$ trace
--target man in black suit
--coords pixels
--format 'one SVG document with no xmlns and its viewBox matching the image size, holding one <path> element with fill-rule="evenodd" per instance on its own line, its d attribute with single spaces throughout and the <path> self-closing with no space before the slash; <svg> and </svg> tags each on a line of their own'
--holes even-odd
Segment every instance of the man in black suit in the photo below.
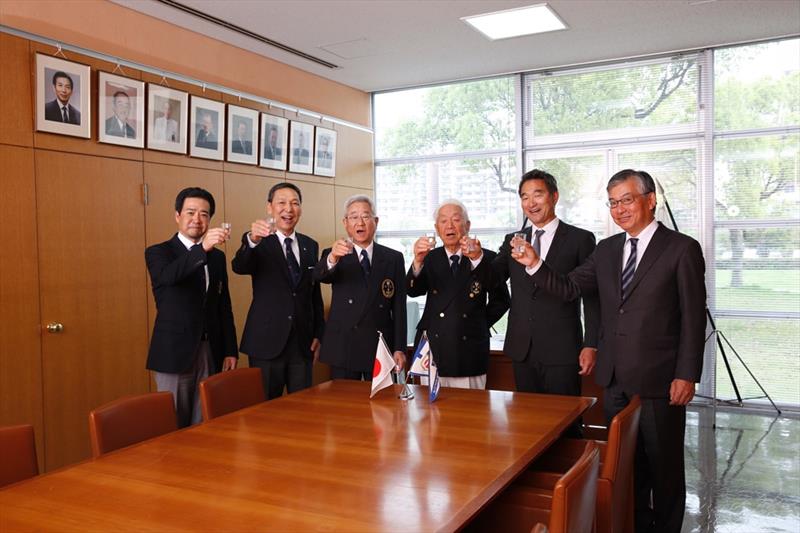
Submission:
<svg viewBox="0 0 800 533">
<path fill-rule="evenodd" d="M 373 242 L 378 221 L 371 198 L 363 195 L 354 195 L 345 202 L 345 215 L 342 221 L 350 240 L 340 239 L 324 252 L 314 271 L 314 279 L 332 285 L 332 302 L 322 342 L 320 360 L 330 365 L 332 379 L 371 380 L 380 331 L 398 367 L 403 368 L 405 361 L 406 339 L 406 300 L 404 263 L 402 253 Z"/>
<path fill-rule="evenodd" d="M 235 136 L 231 144 L 231 149 L 233 153 L 252 155 L 252 141 L 247 138 L 247 125 L 242 121 L 238 123 L 238 124 Z"/>
<path fill-rule="evenodd" d="M 313 282 L 312 271 L 318 260 L 319 249 L 316 241 L 294 230 L 301 217 L 302 193 L 296 185 L 284 182 L 271 187 L 267 197 L 267 211 L 274 223 L 259 219 L 252 223 L 250 232 L 243 235 L 241 246 L 232 262 L 233 272 L 252 276 L 253 298 L 242 337 L 241 351 L 249 356 L 250 366 L 261 368 L 265 395 L 269 400 L 281 396 L 285 386 L 289 394 L 310 387 L 312 380 L 312 366 L 317 357 L 323 326 L 323 304 L 319 284 Z"/>
<path fill-rule="evenodd" d="M 218 149 L 218 144 L 217 137 L 214 126 L 214 122 L 209 112 L 208 111 L 201 113 L 201 118 L 199 122 L 196 138 L 196 147 L 214 150 Z"/>
<path fill-rule="evenodd" d="M 668 229 L 655 220 L 656 195 L 654 181 L 647 172 L 627 169 L 614 174 L 607 186 L 608 202 L 614 222 L 625 231 L 601 241 L 593 255 L 582 265 L 567 275 L 559 274 L 527 244 L 522 252 L 512 254 L 515 260 L 533 270 L 532 282 L 569 302 L 584 294 L 598 293 L 601 309 L 601 323 L 596 380 L 604 388 L 604 409 L 609 420 L 626 406 L 633 395 L 641 396 L 642 406 L 635 466 L 635 514 L 637 531 L 681 532 L 686 497 L 684 466 L 685 407 L 692 398 L 702 370 L 706 321 L 705 309 L 706 295 L 704 280 L 705 265 L 700 244 L 690 237 Z"/>
<path fill-rule="evenodd" d="M 485 389 L 489 355 L 489 329 L 508 309 L 510 300 L 506 283 L 493 273 L 491 265 L 496 253 L 482 249 L 479 241 L 468 238 L 470 222 L 466 208 L 460 201 L 450 199 L 442 203 L 434 214 L 435 228 L 444 246 L 435 249 L 426 236 L 419 238 L 414 245 L 414 261 L 406 276 L 407 294 L 412 297 L 427 294 L 424 313 L 417 327 L 416 346 L 425 330 L 438 370 L 441 386 Z"/>
<path fill-rule="evenodd" d="M 267 138 L 267 142 L 264 148 L 264 159 L 277 160 L 282 157 L 282 149 L 277 146 L 278 130 L 276 126 L 272 125 L 271 124 Z"/>
<path fill-rule="evenodd" d="M 511 357 L 517 391 L 569 395 L 579 395 L 581 388 L 580 376 L 590 374 L 595 364 L 598 317 L 599 312 L 596 297 L 584 297 L 583 304 L 586 324 L 585 333 L 582 328 L 579 300 L 565 302 L 554 295 L 542 291 L 538 285 L 532 282 L 524 267 L 511 258 L 512 247 L 519 245 L 513 234 L 508 234 L 493 265 L 504 281 L 510 277 L 512 298 L 504 349 L 505 354 Z M 525 242 L 532 242 L 555 271 L 562 273 L 568 273 L 586 260 L 595 248 L 595 239 L 592 233 L 568 224 L 556 217 L 555 208 L 559 196 L 556 179 L 549 173 L 535 169 L 523 175 L 518 189 L 523 212 L 532 225 L 524 230 Z M 570 428 L 570 434 L 580 434 L 579 423 Z"/>
<path fill-rule="evenodd" d="M 198 384 L 209 375 L 236 367 L 238 355 L 235 329 L 228 286 L 225 254 L 214 247 L 227 241 L 229 231 L 219 228 L 208 228 L 215 209 L 214 197 L 204 189 L 193 187 L 181 190 L 176 199 L 174 216 L 179 230 L 170 240 L 147 248 L 145 256 L 157 310 L 146 367 L 155 372 L 155 380 L 159 391 L 170 391 L 174 394 L 179 427 L 184 427 L 201 421 Z"/>
<path fill-rule="evenodd" d="M 296 164 L 305 165 L 309 163 L 310 152 L 307 146 L 304 134 L 301 130 L 297 135 L 297 147 L 293 149 L 293 158 L 292 162 Z"/>
<path fill-rule="evenodd" d="M 71 77 L 66 73 L 62 71 L 58 71 L 53 76 L 52 80 L 54 91 L 56 98 L 45 105 L 45 119 L 50 121 L 61 122 L 76 125 L 81 125 L 81 115 L 80 111 L 69 103 L 73 89 L 73 82 Z"/>
<path fill-rule="evenodd" d="M 107 135 L 133 139 L 136 136 L 134 128 L 129 125 L 127 121 L 130 110 L 130 97 L 123 91 L 118 91 L 114 93 L 112 100 L 112 107 L 114 115 L 106 120 L 105 125 L 105 131 Z"/>
</svg>

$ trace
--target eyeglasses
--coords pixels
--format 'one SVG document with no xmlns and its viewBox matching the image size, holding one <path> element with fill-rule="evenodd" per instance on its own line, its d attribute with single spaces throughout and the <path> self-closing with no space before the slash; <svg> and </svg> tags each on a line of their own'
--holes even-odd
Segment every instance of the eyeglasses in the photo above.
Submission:
<svg viewBox="0 0 800 533">
<path fill-rule="evenodd" d="M 609 199 L 605 204 L 611 209 L 613 209 L 620 205 L 627 206 L 631 205 L 635 201 L 637 197 L 645 195 L 639 194 L 634 195 L 630 195 L 626 196 L 618 200 L 613 199 Z"/>
<path fill-rule="evenodd" d="M 363 214 L 361 215 L 350 215 L 345 218 L 350 222 L 355 223 L 359 221 L 365 222 L 365 223 L 369 221 L 374 218 L 373 215 Z"/>
</svg>

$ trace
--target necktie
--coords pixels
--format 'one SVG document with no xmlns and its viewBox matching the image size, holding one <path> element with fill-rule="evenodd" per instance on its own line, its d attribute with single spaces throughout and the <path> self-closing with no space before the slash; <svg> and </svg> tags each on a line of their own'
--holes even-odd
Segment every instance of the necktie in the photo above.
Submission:
<svg viewBox="0 0 800 533">
<path fill-rule="evenodd" d="M 541 257 L 541 244 L 540 240 L 541 236 L 545 231 L 541 229 L 537 229 L 535 232 L 534 237 L 532 242 L 532 246 L 537 256 Z"/>
<path fill-rule="evenodd" d="M 360 263 L 363 274 L 365 279 L 369 276 L 371 268 L 367 252 L 366 250 L 362 249 L 361 254 L 360 252 L 361 258 Z"/>
<path fill-rule="evenodd" d="M 66 106 L 64 107 L 62 107 L 62 116 L 64 124 L 69 122 L 68 112 Z"/>
<path fill-rule="evenodd" d="M 453 276 L 456 276 L 458 272 L 459 268 L 459 256 L 456 254 L 454 254 L 450 256 L 451 265 L 451 269 Z"/>
<path fill-rule="evenodd" d="M 299 264 L 292 249 L 293 238 L 286 238 L 284 241 L 287 261 L 290 278 L 294 287 L 296 287 L 300 281 L 301 273 Z"/>
<path fill-rule="evenodd" d="M 631 249 L 630 250 L 630 254 L 622 272 L 621 279 L 621 294 L 623 301 L 627 296 L 627 291 L 634 276 L 636 266 L 637 254 L 637 247 L 638 239 L 636 238 L 629 239 Z"/>
</svg>

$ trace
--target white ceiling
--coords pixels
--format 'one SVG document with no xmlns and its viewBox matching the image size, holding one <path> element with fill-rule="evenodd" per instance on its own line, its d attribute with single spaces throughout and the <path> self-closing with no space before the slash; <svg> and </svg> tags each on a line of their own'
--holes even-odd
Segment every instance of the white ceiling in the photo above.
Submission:
<svg viewBox="0 0 800 533">
<path fill-rule="evenodd" d="M 182 4 L 339 66 L 336 70 L 324 67 L 153 0 L 112 0 L 121 5 L 365 91 L 373 91 L 515 72 L 579 64 L 800 34 L 800 0 L 550 0 L 549 4 L 568 25 L 568 30 L 492 42 L 461 21 L 460 17 L 534 4 L 540 0 L 517 1 L 511 0 L 225 0 L 176 0 Z"/>
</svg>

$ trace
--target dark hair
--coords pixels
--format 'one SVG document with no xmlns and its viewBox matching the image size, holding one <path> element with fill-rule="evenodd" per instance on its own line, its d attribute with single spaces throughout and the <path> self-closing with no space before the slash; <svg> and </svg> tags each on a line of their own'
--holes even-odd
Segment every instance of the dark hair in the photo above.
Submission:
<svg viewBox="0 0 800 533">
<path fill-rule="evenodd" d="M 302 205 L 302 194 L 299 188 L 295 185 L 291 183 L 287 182 L 281 182 L 271 187 L 268 193 L 267 200 L 268 204 L 272 202 L 275 192 L 281 189 L 287 188 L 293 190 L 297 193 L 299 201 Z"/>
<path fill-rule="evenodd" d="M 211 193 L 204 189 L 197 187 L 188 187 L 179 192 L 176 198 L 175 207 L 176 212 L 181 213 L 186 198 L 199 198 L 205 200 L 209 203 L 209 218 L 212 218 L 215 212 L 215 201 Z"/>
<path fill-rule="evenodd" d="M 52 80 L 52 84 L 56 86 L 56 80 L 59 78 L 65 78 L 70 81 L 70 86 L 74 88 L 74 84 L 72 78 L 66 73 L 62 71 L 58 71 L 53 75 Z"/>
<path fill-rule="evenodd" d="M 522 187 L 525 182 L 531 180 L 540 180 L 544 181 L 546 187 L 550 194 L 553 194 L 558 192 L 557 182 L 554 176 L 544 171 L 538 169 L 534 169 L 525 173 L 521 178 L 518 189 L 518 194 L 521 195 Z"/>
<path fill-rule="evenodd" d="M 128 98 L 130 98 L 128 94 L 124 91 L 118 90 L 113 94 L 113 98 L 115 99 L 119 96 L 125 96 Z"/>
<path fill-rule="evenodd" d="M 609 180 L 607 186 L 607 191 L 618 184 L 627 180 L 630 178 L 635 178 L 639 186 L 639 192 L 643 195 L 654 193 L 656 189 L 654 180 L 650 174 L 645 171 L 629 169 L 624 169 L 613 175 Z"/>
</svg>

